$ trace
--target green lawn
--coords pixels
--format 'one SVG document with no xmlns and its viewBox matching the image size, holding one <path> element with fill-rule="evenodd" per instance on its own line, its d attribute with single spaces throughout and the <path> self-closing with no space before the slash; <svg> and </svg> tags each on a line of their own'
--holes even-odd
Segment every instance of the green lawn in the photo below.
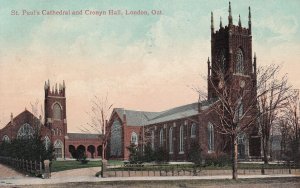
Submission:
<svg viewBox="0 0 300 188">
<path fill-rule="evenodd" d="M 100 167 L 101 165 L 101 161 L 90 161 L 86 164 L 81 164 L 81 162 L 79 161 L 54 161 L 52 162 L 51 171 L 54 172 L 67 170 L 74 169 L 83 168 L 96 167 Z M 100 171 L 100 168 L 99 169 Z"/>
</svg>

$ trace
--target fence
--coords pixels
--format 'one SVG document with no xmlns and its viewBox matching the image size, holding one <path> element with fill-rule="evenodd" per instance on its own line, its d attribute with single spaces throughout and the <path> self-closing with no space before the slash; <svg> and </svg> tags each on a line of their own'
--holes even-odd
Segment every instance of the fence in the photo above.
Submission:
<svg viewBox="0 0 300 188">
<path fill-rule="evenodd" d="M 36 175 L 37 176 L 42 175 L 43 171 L 43 166 L 42 162 L 35 161 L 31 161 L 22 159 L 17 159 L 9 157 L 4 157 L 0 156 L 0 163 L 7 165 L 14 168 L 15 169 L 19 171 L 25 172 Z"/>
<path fill-rule="evenodd" d="M 226 175 L 232 175 L 232 170 L 227 168 L 227 169 L 221 168 L 213 169 L 200 166 L 192 165 L 188 166 L 180 165 L 137 165 L 129 164 L 131 165 L 107 166 L 106 176 L 110 177 L 114 177 L 147 176 L 203 176 Z M 242 168 L 238 169 L 238 174 L 241 175 L 277 174 L 291 174 L 300 173 L 300 169 L 293 168 L 290 166 L 282 166 L 281 168 L 275 167 L 277 168 L 266 168 L 266 170 L 262 164 L 261 168 Z"/>
</svg>

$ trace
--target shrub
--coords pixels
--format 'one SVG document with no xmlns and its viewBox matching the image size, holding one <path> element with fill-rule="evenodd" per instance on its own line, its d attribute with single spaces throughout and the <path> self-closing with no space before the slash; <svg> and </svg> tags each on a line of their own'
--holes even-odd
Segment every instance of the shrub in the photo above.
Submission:
<svg viewBox="0 0 300 188">
<path fill-rule="evenodd" d="M 208 166 L 217 166 L 221 167 L 226 166 L 230 164 L 231 164 L 231 160 L 229 155 L 225 153 L 212 153 L 207 155 L 206 154 L 205 161 L 205 165 Z"/>
<path fill-rule="evenodd" d="M 165 161 L 169 161 L 169 155 L 166 150 L 161 147 L 159 147 L 154 153 L 154 157 L 156 162 L 160 163 Z"/>
<path fill-rule="evenodd" d="M 198 142 L 192 142 L 191 145 L 188 155 L 188 161 L 195 163 L 196 165 L 200 165 L 202 161 L 201 153 L 202 149 L 201 150 L 200 146 Z"/>
<path fill-rule="evenodd" d="M 129 155 L 129 161 L 131 164 L 135 164 L 143 162 L 142 161 L 142 156 L 140 151 L 139 150 L 138 146 L 133 143 L 132 144 L 131 143 L 129 147 L 126 148 L 128 149 L 130 154 Z"/>
</svg>

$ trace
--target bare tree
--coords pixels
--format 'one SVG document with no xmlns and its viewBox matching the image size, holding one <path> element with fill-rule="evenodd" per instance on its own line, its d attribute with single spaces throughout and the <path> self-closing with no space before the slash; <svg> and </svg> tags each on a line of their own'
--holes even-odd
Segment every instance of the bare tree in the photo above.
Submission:
<svg viewBox="0 0 300 188">
<path fill-rule="evenodd" d="M 297 162 L 299 162 L 299 140 L 300 136 L 299 125 L 299 91 L 300 90 L 296 89 L 295 90 L 291 90 L 291 94 L 288 99 L 288 102 L 284 109 L 282 110 L 282 114 L 280 118 L 281 126 L 281 146 L 282 154 L 284 155 L 284 159 L 289 160 L 293 160 Z"/>
<path fill-rule="evenodd" d="M 109 103 L 108 98 L 108 93 L 104 98 L 98 97 L 96 94 L 91 101 L 91 108 L 90 112 L 87 112 L 90 120 L 86 125 L 88 126 L 81 126 L 81 131 L 86 132 L 95 132 L 100 135 L 102 136 L 102 159 L 105 159 L 105 153 L 107 146 L 108 141 L 111 134 L 110 128 L 111 127 L 107 125 L 107 119 L 108 119 L 112 109 L 113 105 Z"/>
<path fill-rule="evenodd" d="M 40 104 L 38 99 L 36 99 L 36 101 L 34 103 L 30 102 L 31 109 L 33 116 L 34 114 L 33 121 L 33 127 L 35 135 L 35 136 L 39 137 L 41 134 L 41 126 L 43 125 L 44 121 L 44 113 L 43 109 L 42 104 Z"/>
<path fill-rule="evenodd" d="M 278 109 L 285 104 L 286 97 L 286 93 L 290 88 L 287 84 L 287 80 L 286 76 L 278 80 L 276 78 L 279 69 L 278 66 L 273 65 L 260 68 L 256 71 L 255 63 L 253 72 L 249 73 L 250 75 L 245 77 L 234 75 L 224 68 L 218 67 L 210 67 L 212 74 L 208 76 L 208 86 L 213 92 L 214 96 L 210 96 L 210 100 L 214 100 L 210 106 L 210 107 L 213 118 L 210 119 L 219 134 L 229 136 L 231 140 L 232 162 L 232 178 L 237 180 L 238 137 L 243 134 L 248 133 L 257 129 L 257 124 L 266 125 L 263 131 L 264 139 L 268 141 L 270 133 L 270 127 L 273 121 L 269 121 L 275 116 Z M 199 90 L 199 100 L 203 100 L 207 97 L 206 93 Z M 268 138 L 264 138 L 266 134 Z M 268 122 L 267 126 L 265 122 Z"/>
<path fill-rule="evenodd" d="M 290 96 L 290 91 L 291 87 L 288 83 L 287 76 L 285 75 L 281 77 L 278 76 L 280 67 L 275 65 L 271 65 L 266 67 L 262 67 L 258 75 L 259 77 L 259 84 L 257 88 L 258 96 L 259 96 L 257 101 L 258 109 L 258 122 L 261 132 L 262 142 L 263 160 L 265 164 L 268 164 L 271 146 L 270 147 L 271 141 L 271 131 L 275 121 L 280 115 L 280 111 L 288 104 L 288 100 Z"/>
</svg>

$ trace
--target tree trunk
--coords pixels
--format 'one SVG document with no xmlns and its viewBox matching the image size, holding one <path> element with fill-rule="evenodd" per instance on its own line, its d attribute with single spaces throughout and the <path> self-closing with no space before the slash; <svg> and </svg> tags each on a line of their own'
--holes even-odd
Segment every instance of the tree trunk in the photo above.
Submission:
<svg viewBox="0 0 300 188">
<path fill-rule="evenodd" d="M 106 148 L 106 144 L 104 142 L 102 145 L 102 160 L 105 160 L 106 159 L 105 152 Z"/>
<path fill-rule="evenodd" d="M 237 172 L 237 168 L 238 152 L 238 147 L 236 135 L 234 135 L 236 134 L 232 135 L 232 179 L 237 180 L 238 176 Z"/>
<path fill-rule="evenodd" d="M 263 158 L 264 164 L 268 164 L 268 159 L 269 145 L 268 139 L 265 135 L 263 138 Z"/>
</svg>

